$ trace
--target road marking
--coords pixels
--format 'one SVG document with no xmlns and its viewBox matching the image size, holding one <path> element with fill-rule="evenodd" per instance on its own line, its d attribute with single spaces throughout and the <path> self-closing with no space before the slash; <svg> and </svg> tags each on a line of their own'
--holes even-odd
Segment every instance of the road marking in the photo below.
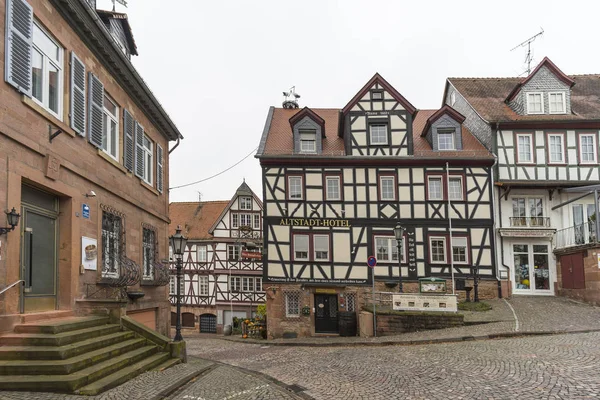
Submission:
<svg viewBox="0 0 600 400">
<path fill-rule="evenodd" d="M 514 309 L 506 299 L 503 299 L 504 301 L 508 306 L 511 310 L 515 320 L 515 332 L 518 332 L 519 330 L 519 322 L 518 318 Z"/>
</svg>

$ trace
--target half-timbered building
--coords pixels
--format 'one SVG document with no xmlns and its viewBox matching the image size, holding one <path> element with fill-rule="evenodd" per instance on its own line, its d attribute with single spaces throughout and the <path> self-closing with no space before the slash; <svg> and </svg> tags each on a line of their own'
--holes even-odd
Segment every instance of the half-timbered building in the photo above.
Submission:
<svg viewBox="0 0 600 400">
<path fill-rule="evenodd" d="M 600 170 L 598 162 L 600 118 L 600 75 L 566 75 L 546 57 L 526 78 L 448 78 L 443 101 L 467 117 L 464 124 L 497 159 L 494 173 L 498 252 L 499 278 L 510 282 L 513 294 L 530 294 L 553 295 L 558 289 L 557 255 L 564 254 L 564 249 L 575 248 L 595 239 L 596 234 L 594 197 L 589 190 L 582 193 L 570 188 L 600 183 Z M 563 263 L 562 289 L 570 289 L 578 285 L 585 285 L 583 274 L 583 256 L 581 255 L 573 268 L 571 262 Z"/>
<path fill-rule="evenodd" d="M 451 263 L 456 277 L 468 277 L 472 265 L 478 266 L 488 295 L 496 295 L 493 226 L 491 170 L 495 158 L 463 124 L 465 117 L 449 106 L 436 110 L 418 110 L 377 73 L 343 108 L 270 108 L 257 156 L 262 167 L 264 212 L 264 252 L 263 259 L 269 335 L 274 338 L 290 332 L 301 335 L 338 332 L 337 313 L 342 310 L 357 311 L 365 299 L 364 293 L 375 279 L 378 290 L 390 291 L 402 279 L 405 291 L 417 291 L 417 279 L 424 277 L 451 278 Z M 406 228 L 402 254 L 398 254 L 393 228 L 398 222 Z M 377 256 L 377 265 L 373 270 L 366 265 L 368 256 Z"/>
<path fill-rule="evenodd" d="M 170 204 L 171 230 L 173 234 L 179 225 L 184 235 L 188 237 L 187 247 L 183 257 L 184 278 L 181 284 L 182 302 L 182 323 L 184 327 L 194 327 L 197 321 L 201 332 L 208 333 L 221 332 L 223 325 L 231 324 L 234 317 L 243 318 L 251 317 L 256 310 L 256 306 L 265 303 L 265 296 L 262 286 L 262 202 L 244 181 L 238 189 L 230 201 L 184 202 Z M 170 296 L 172 305 L 176 303 L 176 280 L 172 275 L 170 286 Z M 175 309 L 173 306 L 172 319 L 174 325 Z"/>
</svg>

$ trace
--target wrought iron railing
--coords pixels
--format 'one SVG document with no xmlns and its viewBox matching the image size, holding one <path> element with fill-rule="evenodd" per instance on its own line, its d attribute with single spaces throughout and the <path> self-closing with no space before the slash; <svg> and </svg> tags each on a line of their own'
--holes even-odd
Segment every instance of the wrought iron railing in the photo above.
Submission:
<svg viewBox="0 0 600 400">
<path fill-rule="evenodd" d="M 151 279 L 142 279 L 142 284 L 148 286 L 164 286 L 170 283 L 170 271 L 169 266 L 164 264 L 160 262 L 155 262 L 153 266 L 154 272 Z"/>
<path fill-rule="evenodd" d="M 141 276 L 141 271 L 140 266 L 130 259 L 125 256 L 118 257 L 118 277 L 114 272 L 110 275 L 104 274 L 98 284 L 86 284 L 86 298 L 93 299 L 122 299 L 127 297 L 127 287 L 136 285 L 140 282 Z"/>
<path fill-rule="evenodd" d="M 517 227 L 540 228 L 550 228 L 550 217 L 509 217 L 511 227 Z"/>
<path fill-rule="evenodd" d="M 596 232 L 596 226 L 595 222 L 587 222 L 563 229 L 557 231 L 555 235 L 555 242 L 556 248 L 562 248 L 582 245 L 599 242 Z"/>
</svg>

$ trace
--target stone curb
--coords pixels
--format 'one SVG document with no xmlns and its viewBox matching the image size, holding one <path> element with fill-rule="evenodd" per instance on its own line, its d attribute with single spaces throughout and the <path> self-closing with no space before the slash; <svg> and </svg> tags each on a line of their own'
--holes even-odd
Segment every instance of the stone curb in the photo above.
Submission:
<svg viewBox="0 0 600 400">
<path fill-rule="evenodd" d="M 224 337 L 217 338 L 217 339 L 232 342 L 248 344 L 256 344 L 264 346 L 312 347 L 365 347 L 372 346 L 376 347 L 393 346 L 403 346 L 432 344 L 462 342 L 465 341 L 517 338 L 531 336 L 555 335 L 566 334 L 576 334 L 596 332 L 600 332 L 600 329 L 583 329 L 579 330 L 560 330 L 538 331 L 508 332 L 470 336 L 466 336 L 445 338 L 416 340 L 396 341 L 366 342 L 347 342 L 339 341 L 326 343 L 320 342 L 281 342 L 259 341 L 251 339 L 232 339 Z"/>
<path fill-rule="evenodd" d="M 194 379 L 202 375 L 211 371 L 217 367 L 217 363 L 212 361 L 211 360 L 212 364 L 191 372 L 183 376 L 167 386 L 162 390 L 154 396 L 149 398 L 148 400 L 161 400 L 167 398 L 181 388 Z"/>
</svg>

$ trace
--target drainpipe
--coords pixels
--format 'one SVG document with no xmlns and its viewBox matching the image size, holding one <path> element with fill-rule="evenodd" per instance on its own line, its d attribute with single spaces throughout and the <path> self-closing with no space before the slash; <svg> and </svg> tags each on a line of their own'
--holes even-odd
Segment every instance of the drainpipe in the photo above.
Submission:
<svg viewBox="0 0 600 400">
<path fill-rule="evenodd" d="M 179 136 L 178 135 L 177 141 L 174 147 L 170 149 L 168 153 L 169 155 L 179 146 L 181 137 Z"/>
<path fill-rule="evenodd" d="M 501 265 L 506 268 L 510 271 L 509 266 L 505 264 L 504 253 L 504 240 L 502 236 L 500 236 L 500 249 L 499 249 L 497 245 L 496 220 L 494 217 L 493 232 L 494 247 L 496 251 L 500 250 L 501 262 Z M 492 183 L 492 190 L 495 190 L 494 181 L 494 174 L 495 168 L 498 163 L 498 158 L 497 154 L 493 153 L 494 159 L 494 164 L 491 171 Z M 499 270 L 497 267 L 496 273 L 498 296 L 500 298 L 504 297 L 502 295 L 501 280 L 498 275 L 499 275 Z M 498 218 L 501 224 L 502 219 L 501 202 L 501 195 L 499 192 L 498 209 Z M 496 122 L 496 130 L 495 141 L 496 145 L 494 147 L 495 152 L 497 152 L 497 137 L 500 131 L 499 124 L 500 123 Z M 494 211 L 496 208 L 495 196 L 492 193 L 492 207 Z"/>
</svg>

